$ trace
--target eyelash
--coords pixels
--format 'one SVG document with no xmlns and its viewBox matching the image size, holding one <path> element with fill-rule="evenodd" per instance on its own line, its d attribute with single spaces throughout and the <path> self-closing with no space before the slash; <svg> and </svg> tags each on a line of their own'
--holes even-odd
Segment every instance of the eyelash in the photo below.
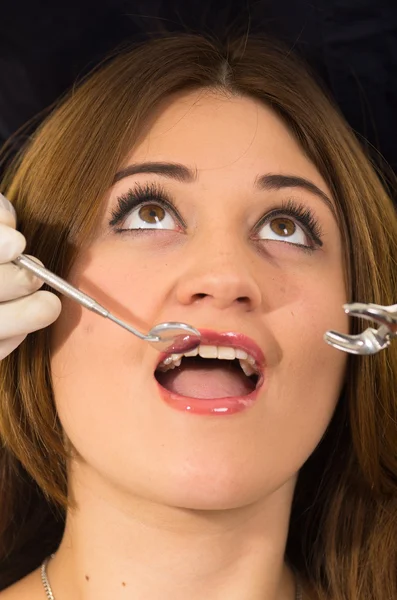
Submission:
<svg viewBox="0 0 397 600">
<path fill-rule="evenodd" d="M 163 187 L 156 182 L 142 184 L 136 183 L 133 188 L 124 194 L 117 198 L 117 205 L 111 212 L 111 220 L 109 224 L 112 227 L 123 221 L 133 209 L 148 202 L 152 203 L 156 203 L 166 210 L 170 211 L 176 219 L 180 221 L 183 227 L 188 227 L 174 205 L 169 195 Z M 282 202 L 279 208 L 272 210 L 261 218 L 256 227 L 258 229 L 273 218 L 282 217 L 291 217 L 301 225 L 309 235 L 314 243 L 314 246 L 308 246 L 295 243 L 290 244 L 308 252 L 312 252 L 323 245 L 322 238 L 322 230 L 317 220 L 311 210 L 306 206 L 291 199 Z M 116 233 L 121 233 L 128 232 L 132 233 L 154 231 L 150 229 L 129 229 L 115 228 Z"/>
</svg>

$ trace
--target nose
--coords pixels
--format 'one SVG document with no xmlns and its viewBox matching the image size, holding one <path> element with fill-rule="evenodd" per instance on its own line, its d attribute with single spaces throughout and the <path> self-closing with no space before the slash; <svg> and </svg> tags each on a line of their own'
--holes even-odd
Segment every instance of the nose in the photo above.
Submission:
<svg viewBox="0 0 397 600">
<path fill-rule="evenodd" d="M 177 299 L 183 306 L 199 302 L 210 303 L 215 309 L 225 309 L 231 307 L 239 307 L 246 311 L 252 311 L 262 304 L 262 293 L 255 275 L 257 264 L 250 249 L 240 241 L 236 242 L 231 233 L 211 235 L 211 241 L 202 239 L 191 246 L 186 254 L 186 261 L 177 286 Z"/>
</svg>

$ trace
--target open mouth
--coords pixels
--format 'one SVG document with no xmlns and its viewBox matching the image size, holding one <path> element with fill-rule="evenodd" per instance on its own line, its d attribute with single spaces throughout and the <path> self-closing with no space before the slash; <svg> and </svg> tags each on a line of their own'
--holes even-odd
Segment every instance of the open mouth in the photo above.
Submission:
<svg viewBox="0 0 397 600">
<path fill-rule="evenodd" d="M 201 344 L 198 348 L 183 354 L 175 354 L 168 356 L 159 363 L 155 372 L 155 377 L 158 383 L 170 393 L 184 397 L 202 399 L 239 398 L 250 395 L 260 385 L 262 378 L 261 369 L 253 356 L 243 349 L 227 346 L 217 346 Z"/>
</svg>

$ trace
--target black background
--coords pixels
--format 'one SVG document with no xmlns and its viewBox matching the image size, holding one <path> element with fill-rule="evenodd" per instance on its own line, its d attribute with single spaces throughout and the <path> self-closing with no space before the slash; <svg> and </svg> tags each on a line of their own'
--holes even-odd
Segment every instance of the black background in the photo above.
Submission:
<svg viewBox="0 0 397 600">
<path fill-rule="evenodd" d="M 85 0 L 64 2 L 36 0 L 0 0 L 0 145 L 36 114 L 30 126 L 30 132 L 45 114 L 45 109 L 117 45 L 126 40 L 143 40 L 161 30 L 174 31 L 212 32 L 222 38 L 232 28 L 241 32 L 269 32 L 278 36 L 306 58 L 329 88 L 348 121 L 374 155 L 379 151 L 397 173 L 397 0 L 181 0 L 177 1 L 163 0 Z M 14 152 L 26 139 L 28 130 L 15 136 L 11 148 Z"/>
</svg>

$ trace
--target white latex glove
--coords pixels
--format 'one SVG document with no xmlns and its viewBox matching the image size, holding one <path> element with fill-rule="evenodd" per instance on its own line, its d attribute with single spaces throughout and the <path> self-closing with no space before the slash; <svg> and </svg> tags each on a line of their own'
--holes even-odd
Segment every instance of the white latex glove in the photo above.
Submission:
<svg viewBox="0 0 397 600">
<path fill-rule="evenodd" d="M 37 291 L 45 283 L 29 271 L 10 262 L 23 253 L 26 246 L 26 239 L 16 228 L 16 213 L 11 203 L 0 193 L 0 361 L 19 346 L 29 333 L 48 326 L 57 319 L 61 311 L 62 305 L 60 300 L 54 293 L 47 291 Z M 42 262 L 33 256 L 27 255 L 41 265 L 44 266 Z"/>
</svg>

